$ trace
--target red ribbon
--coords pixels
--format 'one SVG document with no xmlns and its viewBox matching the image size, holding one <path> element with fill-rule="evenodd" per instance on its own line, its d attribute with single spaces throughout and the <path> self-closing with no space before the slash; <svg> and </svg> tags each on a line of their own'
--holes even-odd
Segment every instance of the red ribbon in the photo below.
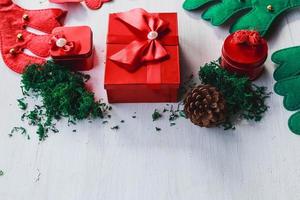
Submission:
<svg viewBox="0 0 300 200">
<path fill-rule="evenodd" d="M 58 35 L 54 35 L 51 39 L 50 42 L 49 42 L 51 46 L 51 50 L 55 51 L 59 50 L 65 53 L 71 52 L 74 48 L 75 47 L 75 43 L 72 41 L 67 41 L 65 45 L 62 47 L 57 46 L 57 41 L 60 39 L 67 39 L 61 34 L 56 34 Z"/>
<path fill-rule="evenodd" d="M 0 0 L 0 5 L 7 5 L 5 6 L 12 4 L 13 3 L 12 0 Z"/>
<path fill-rule="evenodd" d="M 240 30 L 240 31 L 235 32 L 233 36 L 233 42 L 236 44 L 246 44 L 251 46 L 255 46 L 260 45 L 262 41 L 261 39 L 262 39 L 260 35 L 257 31 L 244 30 Z"/>
<path fill-rule="evenodd" d="M 111 60 L 118 63 L 122 67 L 129 71 L 133 71 L 139 68 L 143 64 L 147 62 L 156 61 L 162 60 L 168 56 L 168 54 L 166 50 L 160 42 L 159 39 L 168 29 L 169 24 L 158 17 L 157 15 L 151 14 L 142 9 L 134 9 L 128 12 L 120 13 L 116 14 L 117 18 L 129 28 L 136 35 L 136 39 L 133 41 L 123 49 L 110 57 Z"/>
</svg>

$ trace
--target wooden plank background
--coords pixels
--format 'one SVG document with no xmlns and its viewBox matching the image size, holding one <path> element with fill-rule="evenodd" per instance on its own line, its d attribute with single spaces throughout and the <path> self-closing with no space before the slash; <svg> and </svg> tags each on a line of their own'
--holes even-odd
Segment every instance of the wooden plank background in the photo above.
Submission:
<svg viewBox="0 0 300 200">
<path fill-rule="evenodd" d="M 257 124 L 242 122 L 235 131 L 225 132 L 221 129 L 201 129 L 182 119 L 178 120 L 177 125 L 171 128 L 166 118 L 153 124 L 151 116 L 155 108 L 163 108 L 165 104 L 118 104 L 113 106 L 113 116 L 109 124 L 104 126 L 98 120 L 92 123 L 82 122 L 74 127 L 67 127 L 65 122 L 59 123 L 60 134 L 51 135 L 45 142 L 38 142 L 33 129 L 28 127 L 32 139 L 28 140 L 18 134 L 9 139 L 8 135 L 12 127 L 22 125 L 20 118 L 22 113 L 18 108 L 16 99 L 21 97 L 20 76 L 9 70 L 1 60 L 0 75 L 0 168 L 5 174 L 0 177 L 0 200 L 147 200 L 254 200 L 300 200 L 300 137 L 289 132 L 287 125 L 288 118 L 291 114 L 283 109 L 281 97 L 273 94 L 269 101 L 270 109 L 262 122 Z M 189 13 L 182 9 L 183 0 L 114 0 L 114 2 L 104 5 L 99 11 L 90 11 L 84 6 L 74 4 L 61 6 L 69 11 L 64 25 L 89 25 L 93 28 L 96 53 L 96 67 L 89 72 L 92 76 L 91 83 L 98 98 L 106 98 L 103 86 L 105 50 L 105 41 L 107 30 L 108 13 L 113 12 L 126 11 L 133 8 L 142 7 L 149 11 L 178 12 L 181 49 L 182 71 L 184 75 L 196 74 L 200 65 L 218 58 L 223 41 L 228 33 L 228 27 L 217 28 L 200 19 L 201 12 Z M 293 10 L 280 19 L 272 30 L 269 38 L 270 54 L 278 49 L 300 44 L 300 17 L 299 10 Z M 266 85 L 271 91 L 274 83 L 272 76 L 275 67 L 268 57 L 266 64 L 267 71 L 256 83 Z M 15 2 L 27 8 L 61 7 L 42 0 L 16 0 Z M 110 126 L 120 125 L 120 131 L 111 130 Z M 155 126 L 162 127 L 162 132 L 155 132 Z M 120 120 L 125 120 L 125 124 L 119 124 Z M 136 115 L 137 119 L 132 119 L 131 115 Z M 74 128 L 77 132 L 73 133 Z"/>
</svg>

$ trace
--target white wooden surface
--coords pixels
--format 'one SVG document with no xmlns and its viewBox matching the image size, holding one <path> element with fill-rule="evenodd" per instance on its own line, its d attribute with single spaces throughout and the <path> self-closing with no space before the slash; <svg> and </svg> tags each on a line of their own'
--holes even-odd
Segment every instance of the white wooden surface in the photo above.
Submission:
<svg viewBox="0 0 300 200">
<path fill-rule="evenodd" d="M 269 101 L 270 110 L 262 122 L 255 124 L 243 123 L 233 132 L 225 132 L 220 129 L 202 129 L 194 126 L 184 119 L 178 121 L 177 126 L 171 128 L 165 119 L 153 124 L 151 114 L 155 108 L 162 108 L 164 104 L 114 104 L 113 117 L 109 124 L 104 126 L 99 122 L 90 123 L 86 122 L 79 123 L 75 128 L 77 133 L 72 132 L 73 128 L 67 127 L 64 122 L 57 124 L 62 133 L 52 135 L 43 143 L 38 142 L 33 129 L 28 129 L 32 136 L 32 140 L 27 140 L 19 134 L 9 139 L 8 134 L 13 126 L 23 125 L 20 120 L 21 111 L 17 108 L 16 99 L 21 96 L 20 83 L 20 76 L 9 70 L 1 60 L 0 98 L 0 168 L 5 174 L 0 177 L 0 200 L 139 200 L 197 200 L 201 199 L 218 200 L 300 200 L 300 137 L 290 133 L 287 127 L 287 121 L 290 114 L 282 108 L 282 98 L 274 94 Z M 150 11 L 177 11 L 179 16 L 182 68 L 183 74 L 197 73 L 199 66 L 214 59 L 218 58 L 223 39 L 227 36 L 227 27 L 217 28 L 200 19 L 200 13 L 188 13 L 181 8 L 183 0 L 116 0 L 97 11 L 87 10 L 85 6 L 75 5 L 61 6 L 69 11 L 65 25 L 89 25 L 93 28 L 97 55 L 96 66 L 91 72 L 93 86 L 98 98 L 106 98 L 103 86 L 105 47 L 108 13 L 123 11 L 138 7 L 142 7 Z M 300 44 L 300 14 L 295 10 L 282 17 L 269 39 L 270 53 L 282 48 Z M 31 9 L 35 8 L 60 7 L 43 0 L 18 0 L 19 5 Z M 269 58 L 266 63 L 267 71 L 257 83 L 267 85 L 271 90 L 274 83 L 272 76 L 274 66 Z M 125 120 L 119 131 L 114 131 L 109 128 L 118 124 L 120 120 Z M 162 127 L 162 132 L 155 132 L 155 126 Z M 130 118 L 136 111 L 137 119 Z"/>
</svg>

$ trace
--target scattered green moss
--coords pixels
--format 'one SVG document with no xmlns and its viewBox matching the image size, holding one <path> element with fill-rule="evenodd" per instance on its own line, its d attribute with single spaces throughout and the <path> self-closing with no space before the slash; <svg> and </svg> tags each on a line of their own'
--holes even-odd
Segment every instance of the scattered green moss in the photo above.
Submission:
<svg viewBox="0 0 300 200">
<path fill-rule="evenodd" d="M 23 127 L 13 127 L 12 131 L 11 129 L 11 134 L 18 132 L 19 133 L 22 135 L 26 135 L 27 133 L 26 129 Z"/>
<path fill-rule="evenodd" d="M 152 120 L 155 121 L 156 121 L 162 117 L 162 114 L 156 109 L 155 109 L 152 115 Z"/>
<path fill-rule="evenodd" d="M 115 126 L 110 128 L 113 130 L 119 130 L 120 127 L 117 125 Z"/>
<path fill-rule="evenodd" d="M 16 133 L 20 134 L 24 136 L 29 140 L 30 140 L 30 136 L 27 134 L 27 130 L 23 127 L 13 127 L 11 131 L 8 135 L 10 137 L 11 137 Z"/>
<path fill-rule="evenodd" d="M 21 99 L 17 99 L 18 105 L 20 109 L 25 110 L 27 109 L 28 104 L 23 101 L 26 99 L 22 98 Z"/>
<path fill-rule="evenodd" d="M 155 127 L 155 130 L 158 132 L 162 131 L 161 130 L 161 128 L 157 127 Z"/>
<path fill-rule="evenodd" d="M 45 129 L 43 125 L 40 123 L 39 122 L 38 127 L 37 132 L 36 132 L 38 136 L 40 141 L 44 141 L 48 136 L 47 131 L 48 133 L 47 129 Z"/>
</svg>

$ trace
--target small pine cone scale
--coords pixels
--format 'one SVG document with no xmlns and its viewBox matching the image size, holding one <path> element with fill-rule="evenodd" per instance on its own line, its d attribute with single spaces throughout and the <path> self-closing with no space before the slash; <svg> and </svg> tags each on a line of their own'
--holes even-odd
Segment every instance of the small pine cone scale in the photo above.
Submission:
<svg viewBox="0 0 300 200">
<path fill-rule="evenodd" d="M 224 98 L 222 94 L 218 90 L 218 89 L 212 86 L 208 85 L 199 85 L 190 91 L 187 95 L 184 100 L 184 110 L 187 117 L 195 124 L 202 127 L 212 127 L 216 126 L 220 124 L 226 120 L 226 103 Z"/>
</svg>

